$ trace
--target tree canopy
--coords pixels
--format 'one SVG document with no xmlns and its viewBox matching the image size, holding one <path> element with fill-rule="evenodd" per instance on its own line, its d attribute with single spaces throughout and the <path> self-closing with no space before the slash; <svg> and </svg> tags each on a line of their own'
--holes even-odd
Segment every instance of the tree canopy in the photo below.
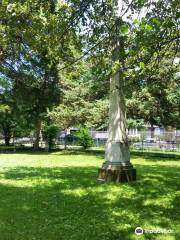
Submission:
<svg viewBox="0 0 180 240">
<path fill-rule="evenodd" d="M 178 51 L 179 37 L 179 17 L 177 0 L 170 1 L 166 0 L 154 1 L 145 0 L 127 1 L 98 0 L 94 1 L 85 0 L 51 1 L 28 0 L 14 1 L 3 0 L 0 4 L 0 110 L 1 117 L 0 126 L 3 131 L 8 128 L 7 135 L 11 136 L 16 126 L 23 126 L 23 128 L 35 129 L 38 147 L 39 136 L 43 121 L 52 122 L 63 128 L 74 125 L 85 125 L 99 129 L 107 127 L 108 117 L 108 107 L 109 79 L 113 72 L 122 71 L 124 80 L 124 91 L 127 102 L 127 117 L 133 121 L 143 120 L 148 123 L 158 125 L 179 127 L 180 86 L 178 65 L 179 59 Z M 119 45 L 115 46 L 118 40 Z"/>
</svg>

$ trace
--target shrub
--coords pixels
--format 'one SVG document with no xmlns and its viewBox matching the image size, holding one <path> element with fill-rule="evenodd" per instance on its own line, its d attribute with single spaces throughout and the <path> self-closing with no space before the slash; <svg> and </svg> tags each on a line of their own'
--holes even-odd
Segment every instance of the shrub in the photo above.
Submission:
<svg viewBox="0 0 180 240">
<path fill-rule="evenodd" d="M 128 136 L 128 138 L 129 142 L 133 142 L 131 143 L 135 142 L 139 142 L 141 140 L 140 137 L 141 136 L 135 136 L 137 135 L 133 136 Z"/>
<path fill-rule="evenodd" d="M 54 125 L 50 125 L 50 126 L 45 127 L 43 134 L 45 140 L 48 145 L 48 150 L 51 150 L 55 144 L 55 143 L 54 139 L 55 140 L 59 129 L 58 127 Z"/>
<path fill-rule="evenodd" d="M 88 129 L 86 128 L 82 128 L 79 130 L 80 131 L 76 133 L 76 137 L 78 138 L 78 143 L 85 149 L 86 149 L 92 146 L 93 144 L 93 140 L 90 134 L 89 133 Z"/>
</svg>

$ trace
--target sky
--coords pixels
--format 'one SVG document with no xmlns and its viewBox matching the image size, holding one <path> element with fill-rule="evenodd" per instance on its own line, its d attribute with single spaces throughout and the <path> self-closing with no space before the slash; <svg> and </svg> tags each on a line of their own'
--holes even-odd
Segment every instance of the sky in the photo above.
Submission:
<svg viewBox="0 0 180 240">
<path fill-rule="evenodd" d="M 153 8 L 153 7 L 151 4 L 150 8 L 144 7 L 141 9 L 140 13 L 134 13 L 131 17 L 132 21 L 134 21 L 136 19 L 140 20 L 141 18 L 146 16 L 147 12 L 147 11 L 151 11 Z M 126 10 L 128 6 L 127 7 L 127 3 L 125 6 L 125 2 L 122 0 L 118 0 L 118 5 L 117 16 L 121 16 Z M 127 18 L 127 17 L 131 12 L 130 8 L 124 16 L 123 16 L 123 20 L 125 20 L 130 21 Z M 151 0 L 147 1 L 152 4 L 152 3 L 158 2 L 158 0 L 153 0 L 149 1 Z M 134 0 L 129 0 L 129 4 L 131 4 L 133 1 Z"/>
</svg>

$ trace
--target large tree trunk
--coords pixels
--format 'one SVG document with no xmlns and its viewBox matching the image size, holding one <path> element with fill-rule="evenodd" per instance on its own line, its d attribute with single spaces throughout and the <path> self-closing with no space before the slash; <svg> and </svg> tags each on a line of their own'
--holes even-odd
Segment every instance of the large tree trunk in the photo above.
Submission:
<svg viewBox="0 0 180 240">
<path fill-rule="evenodd" d="M 34 144 L 34 150 L 38 150 L 39 149 L 39 145 L 41 134 L 41 124 L 42 124 L 41 120 L 38 120 L 36 127 L 35 141 Z"/>
<path fill-rule="evenodd" d="M 154 138 L 154 135 L 155 129 L 153 124 L 151 124 L 151 138 Z"/>
<path fill-rule="evenodd" d="M 98 179 L 106 181 L 107 180 L 113 180 L 119 182 L 131 181 L 136 179 L 136 172 L 131 163 L 130 162 L 130 156 L 128 143 L 128 139 L 126 127 L 126 117 L 125 98 L 123 92 L 123 75 L 117 71 L 112 77 L 110 83 L 110 100 L 109 121 L 108 140 L 107 140 L 105 156 L 105 161 L 102 167 L 99 171 L 99 175 Z"/>
<path fill-rule="evenodd" d="M 4 135 L 4 137 L 5 145 L 8 146 L 10 145 L 11 133 L 11 131 L 9 127 L 7 127 L 3 129 Z"/>
</svg>

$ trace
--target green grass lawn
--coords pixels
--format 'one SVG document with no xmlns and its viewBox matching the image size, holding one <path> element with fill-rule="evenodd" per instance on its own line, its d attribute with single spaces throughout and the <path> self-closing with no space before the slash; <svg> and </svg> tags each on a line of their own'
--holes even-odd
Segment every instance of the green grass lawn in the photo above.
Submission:
<svg viewBox="0 0 180 240">
<path fill-rule="evenodd" d="M 97 169 L 101 166 L 103 159 L 103 153 L 74 153 L 58 152 L 49 154 L 32 154 L 28 153 L 10 154 L 0 154 L 0 240 L 113 240 L 136 239 L 161 239 L 163 240 L 180 239 L 179 208 L 180 202 L 178 198 L 180 195 L 179 183 L 180 177 L 180 159 L 171 157 L 164 158 L 159 155 L 148 156 L 148 152 L 145 156 L 140 156 L 136 155 L 132 156 L 132 161 L 137 170 L 138 179 L 136 183 L 126 184 L 104 183 L 97 182 Z M 165 229 L 174 231 L 170 234 L 146 234 L 139 236 L 134 235 L 134 229 L 139 226 L 145 229 Z"/>
</svg>

